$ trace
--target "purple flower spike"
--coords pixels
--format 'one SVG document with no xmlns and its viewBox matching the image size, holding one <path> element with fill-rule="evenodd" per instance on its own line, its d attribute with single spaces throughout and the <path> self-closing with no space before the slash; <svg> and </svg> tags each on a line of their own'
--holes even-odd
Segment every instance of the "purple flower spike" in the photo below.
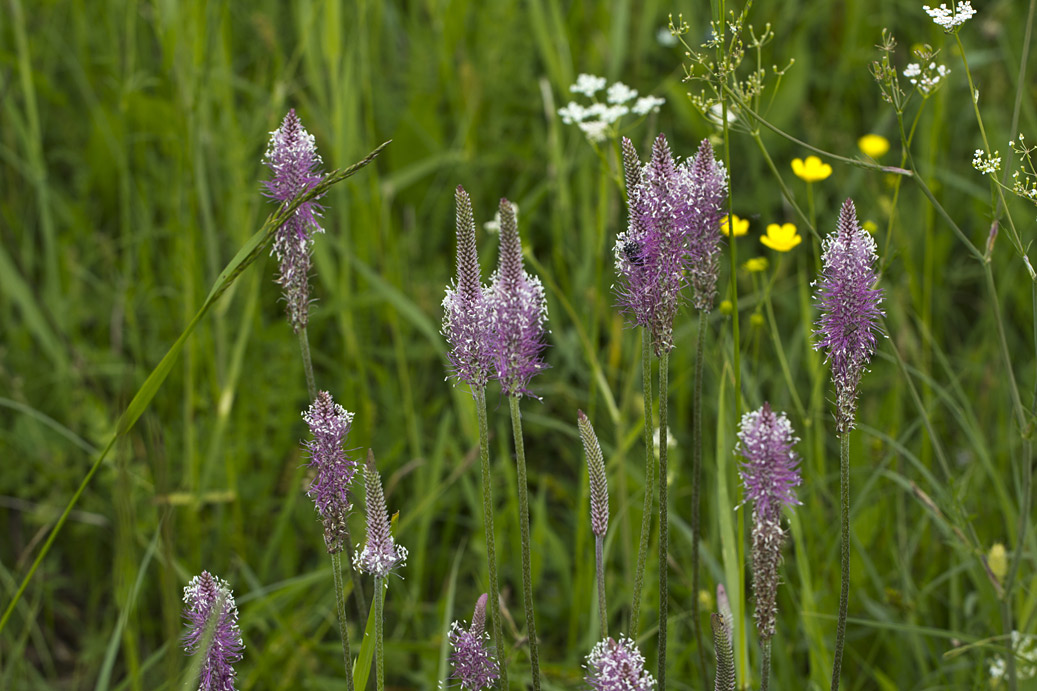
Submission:
<svg viewBox="0 0 1037 691">
<path fill-rule="evenodd" d="M 815 333 L 818 338 L 815 349 L 826 348 L 826 361 L 830 361 L 837 397 L 837 431 L 841 436 L 854 428 L 859 381 L 875 349 L 880 317 L 884 314 L 880 308 L 882 291 L 874 287 L 878 279 L 874 266 L 877 256 L 875 240 L 858 223 L 853 202 L 847 198 L 841 210 L 836 231 L 823 241 L 823 271 L 817 282 L 817 299 L 821 312 Z"/>
<path fill-rule="evenodd" d="M 543 287 L 539 279 L 526 273 L 523 266 L 522 251 L 514 208 L 506 198 L 500 201 L 500 246 L 498 267 L 491 280 L 489 304 L 495 372 L 505 394 L 511 396 L 533 395 L 527 389 L 530 379 L 546 367 L 541 357 L 547 314 L 547 306 Z"/>
<path fill-rule="evenodd" d="M 367 542 L 362 552 L 358 549 L 354 555 L 354 566 L 359 571 L 371 574 L 377 577 L 384 577 L 397 567 L 405 564 L 408 553 L 406 548 L 396 544 L 390 532 L 390 524 L 380 477 L 376 469 L 373 452 L 369 450 L 364 470 L 366 495 L 365 500 L 367 515 Z"/>
<path fill-rule="evenodd" d="M 183 615 L 188 628 L 182 640 L 185 652 L 193 655 L 199 652 L 207 634 L 206 628 L 213 616 L 217 616 L 207 648 L 203 651 L 204 657 L 200 673 L 198 691 L 234 691 L 236 674 L 232 664 L 242 659 L 243 644 L 238 624 L 238 613 L 232 592 L 227 583 L 204 570 L 184 588 L 183 600 L 185 604 Z"/>
<path fill-rule="evenodd" d="M 587 657 L 585 668 L 587 672 L 586 681 L 594 691 L 650 691 L 656 687 L 656 682 L 650 673 L 644 670 L 644 658 L 633 641 L 623 635 L 618 642 L 610 637 L 598 642 Z"/>
<path fill-rule="evenodd" d="M 690 261 L 690 273 L 694 296 L 693 303 L 696 309 L 708 312 L 712 309 L 717 293 L 720 245 L 722 237 L 720 226 L 721 218 L 724 214 L 723 207 L 727 197 L 727 174 L 722 162 L 717 161 L 708 140 L 703 140 L 695 158 L 690 167 L 692 197 L 691 202 L 691 218 L 687 248 Z"/>
<path fill-rule="evenodd" d="M 716 161 L 709 143 L 704 141 L 694 161 L 675 162 L 664 135 L 660 134 L 653 146 L 651 160 L 642 167 L 632 143 L 624 138 L 622 145 L 628 200 L 629 221 L 627 230 L 618 236 L 615 248 L 616 267 L 621 283 L 617 291 L 620 307 L 634 323 L 649 330 L 656 356 L 673 349 L 673 322 L 690 273 L 697 309 L 711 309 L 716 292 L 720 235 L 719 223 L 723 201 L 726 197 L 726 173 L 722 164 Z"/>
<path fill-rule="evenodd" d="M 324 232 L 318 222 L 321 207 L 314 199 L 300 205 L 292 216 L 276 231 L 272 251 L 278 258 L 280 272 L 276 282 L 281 285 L 286 302 L 289 321 L 296 333 L 307 326 L 309 307 L 309 271 L 311 262 L 312 234 Z M 321 175 L 317 167 L 323 162 L 316 152 L 314 137 L 303 128 L 293 108 L 286 115 L 280 128 L 273 132 L 263 161 L 274 173 L 273 179 L 265 182 L 266 195 L 279 203 L 284 203 L 309 190 L 320 181 Z"/>
<path fill-rule="evenodd" d="M 742 418 L 737 451 L 744 459 L 739 469 L 745 490 L 746 501 L 753 502 L 752 545 L 752 570 L 757 628 L 761 639 L 768 640 L 774 635 L 777 609 L 776 599 L 779 580 L 778 571 L 785 534 L 780 524 L 781 506 L 791 507 L 800 503 L 796 498 L 794 488 L 802 482 L 798 468 L 799 457 L 792 448 L 797 441 L 786 415 L 772 412 L 767 402 L 759 410 L 747 413 Z"/>
<path fill-rule="evenodd" d="M 448 634 L 448 639 L 453 651 L 450 656 L 452 668 L 451 679 L 459 680 L 461 688 L 477 691 L 491 687 L 500 678 L 498 664 L 485 645 L 489 635 L 485 630 L 486 605 L 489 597 L 484 592 L 477 601 L 473 615 L 471 626 L 467 631 L 458 621 L 453 622 L 452 629 Z"/>
<path fill-rule="evenodd" d="M 493 356 L 490 348 L 491 340 L 486 290 L 482 285 L 476 245 L 475 226 L 470 198 L 462 187 L 458 185 L 456 189 L 457 277 L 453 286 L 447 288 L 443 302 L 444 316 L 442 332 L 450 346 L 449 358 L 453 376 L 470 385 L 473 389 L 485 387 L 492 370 Z"/>
<path fill-rule="evenodd" d="M 341 551 L 344 546 L 346 516 L 351 508 L 348 491 L 357 471 L 357 462 L 347 456 L 343 447 L 350 430 L 353 414 L 334 402 L 329 392 L 321 391 L 314 402 L 303 415 L 313 437 L 305 446 L 310 458 L 309 466 L 317 471 L 306 493 L 312 498 L 323 522 L 325 542 L 329 553 L 333 554 Z"/>
</svg>

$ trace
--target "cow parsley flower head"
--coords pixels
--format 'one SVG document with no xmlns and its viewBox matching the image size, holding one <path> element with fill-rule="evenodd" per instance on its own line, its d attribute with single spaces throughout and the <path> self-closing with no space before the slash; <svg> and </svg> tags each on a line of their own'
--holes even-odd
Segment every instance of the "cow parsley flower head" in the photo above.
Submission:
<svg viewBox="0 0 1037 691">
<path fill-rule="evenodd" d="M 341 551 L 344 546 L 346 516 L 351 508 L 348 491 L 357 471 L 357 462 L 348 457 L 344 449 L 344 445 L 350 431 L 353 414 L 334 402 L 329 392 L 322 391 L 303 415 L 313 438 L 304 444 L 310 458 L 309 466 L 316 471 L 306 494 L 313 499 L 324 526 L 324 536 L 328 552 L 333 554 Z"/>
<path fill-rule="evenodd" d="M 397 544 L 391 534 L 389 518 L 379 474 L 376 468 L 373 453 L 369 450 L 364 470 L 365 478 L 365 505 L 367 517 L 367 541 L 362 551 L 358 549 L 354 554 L 353 562 L 358 571 L 385 578 L 394 568 L 405 565 L 408 552 L 406 548 Z"/>
<path fill-rule="evenodd" d="M 903 72 L 903 76 L 907 78 L 911 84 L 915 86 L 923 96 L 927 96 L 933 92 L 946 76 L 950 74 L 950 69 L 944 65 L 932 61 L 925 63 L 909 63 Z"/>
<path fill-rule="evenodd" d="M 276 281 L 282 288 L 290 324 L 297 333 L 307 325 L 309 308 L 309 273 L 314 233 L 325 232 L 318 222 L 321 207 L 314 199 L 300 205 L 293 214 L 275 233 L 272 251 L 279 261 L 279 275 Z M 264 183 L 266 196 L 279 203 L 287 202 L 308 191 L 321 180 L 319 168 L 322 162 L 316 151 L 314 137 L 303 128 L 293 108 L 288 112 L 279 128 L 272 133 L 263 161 L 273 171 L 274 177 Z"/>
<path fill-rule="evenodd" d="M 586 659 L 585 668 L 587 672 L 586 681 L 594 691 L 651 691 L 656 688 L 656 682 L 650 673 L 644 670 L 644 658 L 633 641 L 622 635 L 618 642 L 610 637 L 598 642 Z"/>
<path fill-rule="evenodd" d="M 547 367 L 541 356 L 543 350 L 547 307 L 543 286 L 538 278 L 525 272 L 523 264 L 521 243 L 514 208 L 507 199 L 502 199 L 499 206 L 501 223 L 499 261 L 488 291 L 488 311 L 491 330 L 490 347 L 493 356 L 494 376 L 500 383 L 505 394 L 511 396 L 532 395 L 527 388 L 531 378 Z"/>
<path fill-rule="evenodd" d="M 448 634 L 448 640 L 453 650 L 450 655 L 451 669 L 451 679 L 457 679 L 462 689 L 477 691 L 491 687 L 500 677 L 498 663 L 486 646 L 489 635 L 485 630 L 485 620 L 488 597 L 484 592 L 477 601 L 470 628 L 466 630 L 459 621 L 453 622 L 451 630 Z"/>
<path fill-rule="evenodd" d="M 452 286 L 447 288 L 442 304 L 444 312 L 442 332 L 450 345 L 448 356 L 452 370 L 451 374 L 458 380 L 467 383 L 473 390 L 485 387 L 492 370 L 492 353 L 490 349 L 490 328 L 486 289 L 482 286 L 476 245 L 475 226 L 470 198 L 462 187 L 458 186 L 455 193 L 457 246 L 457 276 Z"/>
<path fill-rule="evenodd" d="M 581 74 L 570 88 L 571 93 L 582 95 L 594 101 L 587 106 L 572 100 L 557 111 L 564 124 L 577 126 L 592 143 L 599 143 L 618 136 L 621 119 L 632 112 L 639 116 L 658 111 L 659 107 L 665 103 L 665 99 L 653 96 L 638 97 L 638 91 L 619 81 L 607 86 L 606 78 L 585 74 Z M 605 102 L 598 101 L 597 93 L 605 90 Z M 628 104 L 635 99 L 633 106 Z"/>
<path fill-rule="evenodd" d="M 882 291 L 874 287 L 878 279 L 875 264 L 877 257 L 875 239 L 859 226 L 852 200 L 847 199 L 841 210 L 837 227 L 823 242 L 822 273 L 815 283 L 816 297 L 821 314 L 817 324 L 815 349 L 825 348 L 827 362 L 831 363 L 832 375 L 837 397 L 837 429 L 840 436 L 854 427 L 859 381 L 875 349 L 880 317 L 884 314 L 880 308 Z"/>
<path fill-rule="evenodd" d="M 236 673 L 232 665 L 241 660 L 244 647 L 238 625 L 238 613 L 232 592 L 227 582 L 204 571 L 199 575 L 194 577 L 184 589 L 183 601 L 185 605 L 183 615 L 188 628 L 182 639 L 185 652 L 192 655 L 201 652 L 204 656 L 200 672 L 198 691 L 234 691 Z M 208 626 L 211 626 L 211 636 L 205 649 L 201 649 L 207 636 Z M 210 622 L 215 617 L 215 623 Z"/>
<path fill-rule="evenodd" d="M 952 1 L 952 7 L 948 8 L 946 3 L 941 3 L 939 7 L 922 6 L 924 10 L 946 33 L 952 33 L 974 15 L 976 11 L 972 8 L 970 0 L 960 0 L 956 3 Z"/>
</svg>

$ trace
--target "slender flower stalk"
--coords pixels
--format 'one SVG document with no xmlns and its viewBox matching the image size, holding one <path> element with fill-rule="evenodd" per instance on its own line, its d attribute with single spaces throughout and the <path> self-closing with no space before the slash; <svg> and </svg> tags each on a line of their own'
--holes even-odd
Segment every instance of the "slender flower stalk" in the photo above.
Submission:
<svg viewBox="0 0 1037 691">
<path fill-rule="evenodd" d="M 533 686 L 536 691 L 540 689 L 539 657 L 532 592 L 527 475 L 519 400 L 524 395 L 532 395 L 527 388 L 530 379 L 547 366 L 540 357 L 544 346 L 544 325 L 547 315 L 544 291 L 539 279 L 526 273 L 523 266 L 521 245 L 514 208 L 507 199 L 500 201 L 500 246 L 498 267 L 491 281 L 489 307 L 496 378 L 509 400 L 516 457 L 521 543 L 524 605 L 530 652 Z"/>
<path fill-rule="evenodd" d="M 700 523 L 701 471 L 703 450 L 702 417 L 702 399 L 704 360 L 704 348 L 707 326 L 706 316 L 712 309 L 716 299 L 722 234 L 721 227 L 727 195 L 727 172 L 722 162 L 717 161 L 708 140 L 703 140 L 690 167 L 691 189 L 692 197 L 686 250 L 689 256 L 691 281 L 693 292 L 693 304 L 699 312 L 693 401 L 692 450 L 693 455 L 691 525 L 692 529 L 692 623 L 698 651 L 700 672 L 703 688 L 708 685 L 706 654 L 702 638 L 702 624 L 699 610 L 700 570 Z"/>
<path fill-rule="evenodd" d="M 842 581 L 831 689 L 836 691 L 839 687 L 849 593 L 849 432 L 854 428 L 859 381 L 875 349 L 881 311 L 882 290 L 875 288 L 878 278 L 875 268 L 877 257 L 875 241 L 858 223 L 853 202 L 848 198 L 842 206 L 836 230 L 824 240 L 822 273 L 815 285 L 821 315 L 817 324 L 815 349 L 826 349 L 826 361 L 831 363 L 832 377 L 836 392 L 836 425 L 840 440 L 841 556 Z"/>
<path fill-rule="evenodd" d="M 474 217 L 470 197 L 459 185 L 455 190 L 457 250 L 457 274 L 454 284 L 447 289 L 443 304 L 444 312 L 443 333 L 450 346 L 449 355 L 452 377 L 470 387 L 475 402 L 479 429 L 484 531 L 488 561 L 489 599 L 493 635 L 498 651 L 504 651 L 504 645 L 500 611 L 500 600 L 495 549 L 492 490 L 485 388 L 493 369 L 492 335 L 490 319 L 488 290 L 482 284 L 477 252 Z M 503 652 L 499 671 L 502 688 L 509 688 Z"/>
<path fill-rule="evenodd" d="M 367 522 L 367 541 L 363 550 L 357 549 L 354 555 L 354 567 L 359 571 L 373 575 L 375 584 L 374 600 L 376 633 L 376 689 L 380 691 L 384 690 L 384 649 L 383 622 L 384 590 L 387 586 L 386 577 L 396 568 L 405 565 L 408 552 L 406 548 L 397 544 L 391 534 L 389 518 L 379 474 L 376 468 L 373 451 L 369 450 L 364 468 L 365 480 L 365 503 Z"/>
<path fill-rule="evenodd" d="M 784 413 L 775 414 L 767 402 L 759 410 L 746 413 L 742 418 L 736 452 L 744 458 L 739 470 L 745 492 L 746 501 L 753 504 L 752 545 L 752 574 L 755 599 L 755 618 L 763 652 L 762 689 L 766 691 L 769 684 L 771 642 L 776 627 L 778 572 L 785 535 L 780 523 L 782 507 L 790 507 L 800 504 L 795 495 L 795 489 L 801 482 L 798 466 L 799 458 L 793 448 L 798 439 L 794 435 L 791 425 Z"/>
<path fill-rule="evenodd" d="M 644 573 L 647 561 L 654 494 L 654 439 L 652 417 L 651 348 L 651 337 L 648 329 L 642 328 L 643 437 L 645 450 L 645 492 L 638 555 L 634 579 L 631 609 L 631 636 L 636 639 L 640 632 L 640 607 Z"/>
<path fill-rule="evenodd" d="M 592 651 L 587 657 L 585 667 L 587 672 L 586 681 L 594 691 L 651 691 L 656 688 L 656 682 L 649 672 L 644 670 L 644 659 L 633 640 L 622 635 L 618 642 L 611 638 L 606 638 L 595 645 Z"/>
<path fill-rule="evenodd" d="M 453 622 L 451 630 L 448 634 L 448 640 L 453 650 L 450 656 L 452 670 L 450 678 L 458 680 L 462 689 L 477 691 L 490 688 L 500 677 L 497 661 L 486 647 L 485 643 L 488 636 L 485 630 L 486 607 L 488 596 L 484 593 L 479 598 L 475 606 L 470 628 L 466 630 L 458 621 Z"/>
<path fill-rule="evenodd" d="M 609 517 L 609 510 L 607 480 L 603 455 L 592 425 L 581 409 L 578 413 L 578 427 L 587 460 L 591 497 L 590 501 L 592 532 L 595 537 L 595 556 L 600 624 L 602 637 L 608 637 L 608 620 L 604 582 L 603 544 Z"/>
<path fill-rule="evenodd" d="M 329 392 L 321 391 L 303 416 L 313 437 L 304 445 L 310 457 L 309 465 L 316 472 L 306 494 L 313 499 L 323 523 L 325 545 L 331 558 L 336 597 L 338 619 L 348 689 L 352 689 L 352 667 L 345 608 L 345 599 L 342 575 L 341 552 L 351 542 L 347 519 L 350 510 L 349 489 L 356 474 L 358 464 L 347 456 L 344 445 L 350 431 L 353 414 L 334 402 Z M 358 610 L 362 621 L 366 607 L 358 573 L 351 569 Z"/>
<path fill-rule="evenodd" d="M 185 604 L 183 615 L 188 628 L 182 639 L 184 651 L 192 655 L 202 652 L 203 658 L 200 667 L 198 691 L 234 691 L 236 675 L 233 664 L 241 660 L 244 647 L 238 624 L 238 613 L 232 591 L 227 582 L 204 570 L 184 588 L 183 600 Z"/>
</svg>

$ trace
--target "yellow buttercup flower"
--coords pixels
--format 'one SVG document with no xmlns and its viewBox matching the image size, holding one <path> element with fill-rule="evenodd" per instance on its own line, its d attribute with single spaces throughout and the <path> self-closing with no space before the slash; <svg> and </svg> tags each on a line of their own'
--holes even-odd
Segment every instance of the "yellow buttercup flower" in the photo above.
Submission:
<svg viewBox="0 0 1037 691">
<path fill-rule="evenodd" d="M 890 147 L 890 143 L 885 137 L 875 134 L 867 134 L 858 139 L 858 146 L 862 153 L 876 160 L 889 151 Z"/>
<path fill-rule="evenodd" d="M 781 225 L 773 224 L 768 224 L 766 235 L 760 238 L 761 243 L 771 249 L 781 252 L 786 252 L 799 245 L 802 241 L 802 237 L 798 234 L 795 226 L 789 222 Z"/>
<path fill-rule="evenodd" d="M 731 225 L 733 225 L 735 237 L 743 236 L 748 233 L 749 221 L 741 218 L 733 214 L 733 224 L 729 223 L 729 218 L 725 215 L 721 220 L 721 229 L 724 235 L 730 237 L 731 235 Z"/>
<path fill-rule="evenodd" d="M 766 270 L 769 264 L 766 257 L 756 257 L 746 261 L 743 266 L 748 272 L 761 272 Z"/>
<path fill-rule="evenodd" d="M 722 314 L 726 315 L 730 315 L 734 313 L 733 305 L 732 301 L 726 299 L 721 301 L 719 305 L 719 310 Z"/>
<path fill-rule="evenodd" d="M 799 158 L 793 159 L 791 166 L 795 175 L 807 182 L 814 182 L 823 180 L 829 177 L 832 173 L 832 167 L 828 164 L 824 163 L 816 156 L 807 156 L 805 161 Z"/>
</svg>

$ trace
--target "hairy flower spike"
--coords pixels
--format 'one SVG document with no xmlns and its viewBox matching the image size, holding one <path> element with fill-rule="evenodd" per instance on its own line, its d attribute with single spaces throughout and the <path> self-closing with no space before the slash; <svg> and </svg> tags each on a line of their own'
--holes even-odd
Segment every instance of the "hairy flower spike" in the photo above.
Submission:
<svg viewBox="0 0 1037 691">
<path fill-rule="evenodd" d="M 547 316 L 546 298 L 543 287 L 539 279 L 526 273 L 523 266 L 522 251 L 515 213 L 512 204 L 503 198 L 500 203 L 501 230 L 498 267 L 491 280 L 489 291 L 489 313 L 492 330 L 491 345 L 494 361 L 496 379 L 500 381 L 504 394 L 511 396 L 532 395 L 527 388 L 530 379 L 546 367 L 540 355 L 544 347 L 544 326 Z"/>
<path fill-rule="evenodd" d="M 721 206 L 726 194 L 726 173 L 722 165 L 713 158 L 712 149 L 704 142 L 694 160 L 676 164 L 663 134 L 654 141 L 651 159 L 642 168 L 630 140 L 623 141 L 623 154 L 628 203 L 628 229 L 618 235 L 615 247 L 616 268 L 621 280 L 617 293 L 620 308 L 628 314 L 632 322 L 647 329 L 651 335 L 654 352 L 658 355 L 673 349 L 673 320 L 679 307 L 683 290 L 690 280 L 695 292 L 694 302 L 698 309 L 710 309 L 716 293 L 716 255 L 719 250 Z"/>
<path fill-rule="evenodd" d="M 324 232 L 318 221 L 321 207 L 314 199 L 300 205 L 295 212 L 275 233 L 272 252 L 279 260 L 279 275 L 276 281 L 281 287 L 286 301 L 289 321 L 296 333 L 307 326 L 309 309 L 309 271 L 311 262 L 312 234 Z M 279 128 L 273 132 L 263 162 L 274 172 L 274 177 L 265 183 L 266 195 L 279 203 L 287 202 L 308 191 L 320 181 L 321 174 L 318 168 L 322 162 L 316 151 L 314 137 L 303 128 L 293 108 L 288 112 Z"/>
<path fill-rule="evenodd" d="M 486 289 L 482 286 L 476 245 L 475 226 L 470 197 L 459 185 L 456 189 L 457 275 L 454 285 L 447 288 L 443 303 L 444 315 L 442 332 L 450 345 L 449 357 L 454 377 L 475 389 L 485 387 L 492 370 L 493 359 Z"/>
<path fill-rule="evenodd" d="M 724 619 L 720 614 L 713 612 L 711 616 L 711 621 L 717 666 L 714 690 L 719 691 L 735 691 L 735 672 L 734 668 L 732 638 L 731 631 Z"/>
<path fill-rule="evenodd" d="M 587 672 L 586 681 L 594 691 L 650 691 L 656 687 L 656 682 L 650 673 L 644 670 L 644 658 L 633 641 L 623 635 L 618 642 L 610 637 L 598 642 L 586 659 L 585 668 Z"/>
<path fill-rule="evenodd" d="M 450 658 L 452 668 L 451 679 L 459 680 L 461 689 L 477 691 L 491 687 L 500 677 L 498 663 L 486 647 L 485 643 L 489 636 L 485 631 L 486 606 L 488 597 L 484 592 L 479 598 L 475 607 L 470 628 L 466 631 L 459 621 L 453 622 L 451 630 L 448 634 L 448 640 L 453 649 Z"/>
<path fill-rule="evenodd" d="M 313 437 L 305 446 L 310 458 L 309 466 L 315 470 L 315 475 L 307 491 L 307 496 L 312 498 L 323 521 L 325 542 L 329 553 L 339 553 L 344 548 L 345 524 L 346 516 L 351 508 L 348 491 L 357 471 L 357 463 L 346 455 L 343 447 L 350 431 L 353 414 L 334 402 L 330 394 L 322 390 L 303 416 Z"/>
<path fill-rule="evenodd" d="M 826 361 L 830 361 L 837 398 L 837 431 L 841 435 L 854 428 L 859 381 L 875 349 L 879 318 L 884 314 L 880 308 L 883 291 L 874 287 L 878 279 L 874 265 L 877 259 L 876 242 L 858 223 L 852 200 L 847 199 L 842 208 L 836 230 L 823 241 L 823 271 L 817 282 L 817 300 L 821 313 L 815 333 L 818 339 L 813 348 L 826 348 Z"/>
<path fill-rule="evenodd" d="M 192 655 L 202 651 L 204 658 L 200 673 L 198 691 L 234 691 L 236 673 L 232 665 L 242 658 L 243 643 L 238 625 L 238 613 L 232 592 L 227 582 L 205 571 L 194 577 L 184 589 L 184 604 L 183 616 L 188 629 L 181 640 L 185 651 Z M 206 643 L 207 634 L 211 636 L 204 651 L 200 647 Z M 209 622 L 215 616 L 215 623 Z M 211 627 L 211 634 L 206 630 Z"/>
<path fill-rule="evenodd" d="M 578 426 L 580 435 L 586 455 L 590 482 L 591 504 L 591 521 L 593 534 L 597 536 L 604 536 L 607 529 L 609 514 L 608 494 L 607 481 L 603 456 L 600 446 L 592 426 L 586 415 L 580 410 L 578 414 Z"/>
<path fill-rule="evenodd" d="M 366 496 L 365 505 L 367 516 L 367 541 L 362 552 L 358 549 L 354 554 L 353 562 L 358 571 L 368 573 L 378 577 L 384 577 L 397 567 L 405 565 L 408 551 L 405 547 L 397 545 L 390 532 L 390 524 L 380 477 L 376 468 L 373 452 L 369 450 L 366 463 L 364 467 Z"/>
<path fill-rule="evenodd" d="M 742 419 L 736 451 L 745 459 L 739 470 L 745 489 L 746 501 L 753 502 L 752 547 L 752 571 L 754 592 L 756 601 L 755 616 L 760 637 L 766 641 L 774 635 L 777 609 L 776 598 L 779 581 L 778 572 L 785 535 L 780 523 L 781 506 L 791 507 L 800 503 L 796 498 L 794 488 L 802 482 L 797 466 L 800 459 L 792 448 L 798 439 L 794 436 L 791 425 L 784 414 L 775 414 L 766 402 L 759 410 L 746 413 Z"/>
<path fill-rule="evenodd" d="M 716 297 L 719 269 L 718 262 L 721 238 L 720 221 L 723 215 L 723 207 L 727 197 L 727 175 L 723 164 L 715 159 L 713 150 L 708 140 L 703 140 L 690 167 L 690 177 L 692 196 L 690 202 L 691 210 L 687 252 L 689 256 L 691 281 L 693 292 L 693 303 L 696 309 L 708 312 L 712 309 Z"/>
</svg>

